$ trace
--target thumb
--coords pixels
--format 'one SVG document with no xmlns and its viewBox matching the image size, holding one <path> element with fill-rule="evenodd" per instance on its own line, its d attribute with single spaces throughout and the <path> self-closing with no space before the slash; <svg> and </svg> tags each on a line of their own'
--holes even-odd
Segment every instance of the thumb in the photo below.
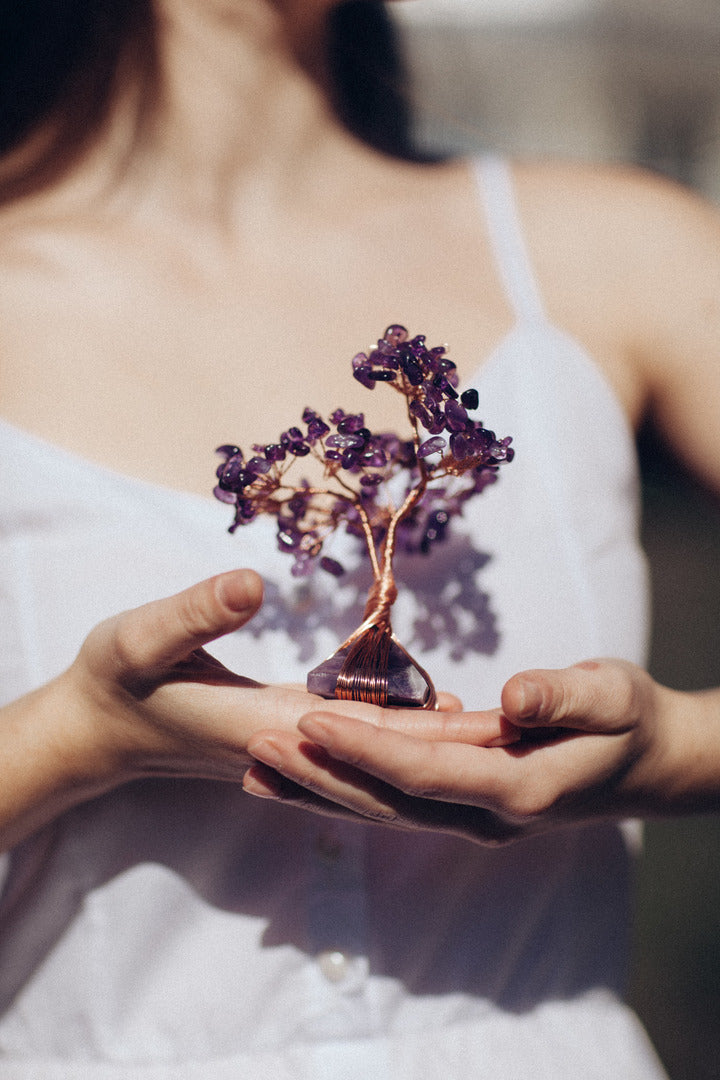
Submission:
<svg viewBox="0 0 720 1080">
<path fill-rule="evenodd" d="M 239 628 L 251 619 L 261 605 L 263 592 L 262 580 L 252 570 L 237 570 L 205 580 L 177 594 L 126 612 L 106 624 L 112 635 L 111 647 L 117 676 L 122 679 L 141 678 L 145 679 L 163 676 L 176 664 L 186 659 L 192 652 L 213 640 Z"/>
<path fill-rule="evenodd" d="M 501 698 L 503 713 L 512 724 L 523 727 L 565 727 L 588 732 L 617 731 L 632 723 L 637 709 L 637 685 L 633 676 L 634 666 L 625 662 L 590 660 L 565 669 L 525 671 L 512 677 L 504 686 Z"/>
</svg>

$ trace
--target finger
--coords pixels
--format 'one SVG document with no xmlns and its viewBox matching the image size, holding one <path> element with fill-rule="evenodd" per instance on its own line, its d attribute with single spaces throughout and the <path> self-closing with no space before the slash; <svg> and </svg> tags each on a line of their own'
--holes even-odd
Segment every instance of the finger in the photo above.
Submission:
<svg viewBox="0 0 720 1080">
<path fill-rule="evenodd" d="M 315 713 L 300 720 L 301 733 L 313 741 L 304 744 L 291 734 L 276 731 L 259 734 L 248 746 L 252 756 L 315 793 L 378 820 L 391 820 L 396 813 L 408 814 L 406 799 L 444 805 L 444 810 L 414 807 L 411 817 L 415 820 L 438 814 L 445 822 L 453 818 L 447 807 L 472 807 L 500 818 L 506 825 L 539 828 L 550 820 L 572 820 L 579 807 L 583 817 L 606 809 L 597 796 L 626 760 L 626 735 L 606 740 L 590 733 L 574 732 L 557 741 L 492 748 L 425 741 L 345 717 Z M 488 824 L 484 813 L 474 826 L 487 831 Z M 454 820 L 466 820 L 459 810 Z"/>
<path fill-rule="evenodd" d="M 446 692 L 438 692 L 437 697 L 437 709 L 442 712 L 460 712 L 464 709 L 461 700 L 453 694 Z"/>
<path fill-rule="evenodd" d="M 282 773 L 256 762 L 246 770 L 243 779 L 244 791 L 259 798 L 282 802 L 291 806 L 347 821 L 365 821 L 369 819 L 389 823 L 397 816 L 388 803 L 370 796 L 363 788 L 353 784 L 346 784 L 345 806 L 342 801 L 334 801 L 285 777 Z"/>
<path fill-rule="evenodd" d="M 511 723 L 523 727 L 568 727 L 579 731 L 613 733 L 628 729 L 636 722 L 639 708 L 637 669 L 632 665 L 617 661 L 601 661 L 591 660 L 565 669 L 528 671 L 515 675 L 505 684 L 501 697 L 504 714 Z"/>
<path fill-rule="evenodd" d="M 425 740 L 449 742 L 459 742 L 477 746 L 506 746 L 518 741 L 521 735 L 520 730 L 509 721 L 499 709 L 480 712 L 471 712 L 412 709 L 380 709 L 351 702 L 327 702 L 328 708 L 318 710 L 318 715 L 351 717 L 379 727 Z"/>
<path fill-rule="evenodd" d="M 251 756 L 303 786 L 343 803 L 351 789 L 362 789 L 376 800 L 383 800 L 380 784 L 417 798 L 482 805 L 494 808 L 507 780 L 507 768 L 501 769 L 499 760 L 493 763 L 481 755 L 503 754 L 502 749 L 493 750 L 450 742 L 444 743 L 415 738 L 346 717 L 315 712 L 303 718 L 298 726 L 311 742 L 304 743 L 291 734 L 280 731 L 263 732 L 249 740 L 248 749 Z M 521 762 L 512 762 L 515 773 L 520 774 L 524 768 Z M 318 779 L 328 786 L 317 787 Z"/>
<path fill-rule="evenodd" d="M 489 846 L 498 846 L 517 838 L 521 831 L 518 827 L 481 808 L 454 804 L 447 804 L 411 798 L 389 788 L 382 789 L 383 797 L 378 797 L 379 787 L 373 792 L 365 785 L 340 781 L 337 766 L 325 769 L 317 762 L 314 780 L 306 772 L 305 781 L 317 790 L 304 787 L 265 765 L 255 764 L 246 771 L 243 781 L 244 790 L 249 794 L 338 819 L 382 825 L 409 831 L 428 830 L 461 836 Z M 333 791 L 332 798 L 315 792 Z"/>
<path fill-rule="evenodd" d="M 274 761 L 278 767 L 269 766 L 266 762 L 251 766 L 243 781 L 245 790 L 252 794 L 314 809 L 321 807 L 334 807 L 336 812 L 371 820 L 381 824 L 402 826 L 408 817 L 407 808 L 410 800 L 401 792 L 343 762 L 332 759 L 321 747 L 273 732 L 265 739 L 258 741 L 257 752 L 269 761 Z"/>
<path fill-rule="evenodd" d="M 106 624 L 112 636 L 111 651 L 119 678 L 154 678 L 162 675 L 203 645 L 244 625 L 257 611 L 262 601 L 262 583 L 257 574 L 249 570 L 237 570 L 205 580 L 178 594 L 127 612 Z"/>
</svg>

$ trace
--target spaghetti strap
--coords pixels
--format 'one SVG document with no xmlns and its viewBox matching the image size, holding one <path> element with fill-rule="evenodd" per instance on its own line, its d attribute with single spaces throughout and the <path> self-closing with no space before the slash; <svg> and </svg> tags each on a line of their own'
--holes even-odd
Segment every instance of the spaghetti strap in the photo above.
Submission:
<svg viewBox="0 0 720 1080">
<path fill-rule="evenodd" d="M 476 160 L 476 172 L 480 194 L 484 207 L 490 240 L 504 288 L 518 321 L 545 322 L 546 317 L 543 303 L 528 253 L 516 203 L 512 177 L 508 162 L 500 157 L 488 155 Z"/>
</svg>

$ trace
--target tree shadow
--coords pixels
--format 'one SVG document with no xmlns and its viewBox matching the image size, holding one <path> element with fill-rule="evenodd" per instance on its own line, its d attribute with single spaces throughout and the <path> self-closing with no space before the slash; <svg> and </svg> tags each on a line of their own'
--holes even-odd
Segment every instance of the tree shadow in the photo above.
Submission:
<svg viewBox="0 0 720 1080">
<path fill-rule="evenodd" d="M 409 637 L 403 644 L 420 652 L 430 652 L 442 646 L 448 647 L 450 659 L 458 663 L 470 654 L 493 655 L 499 646 L 499 635 L 490 597 L 480 586 L 482 573 L 492 556 L 476 549 L 468 535 L 458 534 L 447 538 L 428 554 L 397 554 L 394 566 L 400 596 L 407 597 L 411 611 Z M 270 632 L 284 632 L 297 648 L 297 660 L 302 663 L 312 662 L 321 646 L 319 633 L 330 630 L 340 643 L 361 623 L 371 580 L 368 563 L 362 560 L 329 585 L 317 581 L 324 573 L 319 569 L 313 578 L 299 582 L 287 591 L 271 580 L 266 583 L 263 608 L 241 632 L 257 639 Z"/>
</svg>

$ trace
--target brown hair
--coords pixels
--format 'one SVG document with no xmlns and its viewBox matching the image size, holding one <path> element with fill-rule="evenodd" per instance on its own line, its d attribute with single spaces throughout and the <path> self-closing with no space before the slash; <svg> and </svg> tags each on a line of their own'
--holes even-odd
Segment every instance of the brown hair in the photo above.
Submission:
<svg viewBox="0 0 720 1080">
<path fill-rule="evenodd" d="M 38 191 L 61 176 L 89 148 L 106 121 L 121 88 L 134 87 L 137 94 L 135 116 L 137 133 L 149 115 L 158 81 L 156 34 L 152 0 L 5 0 L 0 0 L 0 202 Z M 407 107 L 402 90 L 401 66 L 394 31 L 380 0 L 350 0 L 330 12 L 329 55 L 337 112 L 351 130 L 379 149 L 399 156 L 412 157 Z"/>
<path fill-rule="evenodd" d="M 151 0 L 21 0 L 0 0 L 0 156 L 0 199 L 5 200 L 35 191 L 56 179 L 80 157 L 100 131 L 122 86 L 137 85 L 138 99 L 148 99 L 156 78 L 155 32 Z"/>
</svg>

